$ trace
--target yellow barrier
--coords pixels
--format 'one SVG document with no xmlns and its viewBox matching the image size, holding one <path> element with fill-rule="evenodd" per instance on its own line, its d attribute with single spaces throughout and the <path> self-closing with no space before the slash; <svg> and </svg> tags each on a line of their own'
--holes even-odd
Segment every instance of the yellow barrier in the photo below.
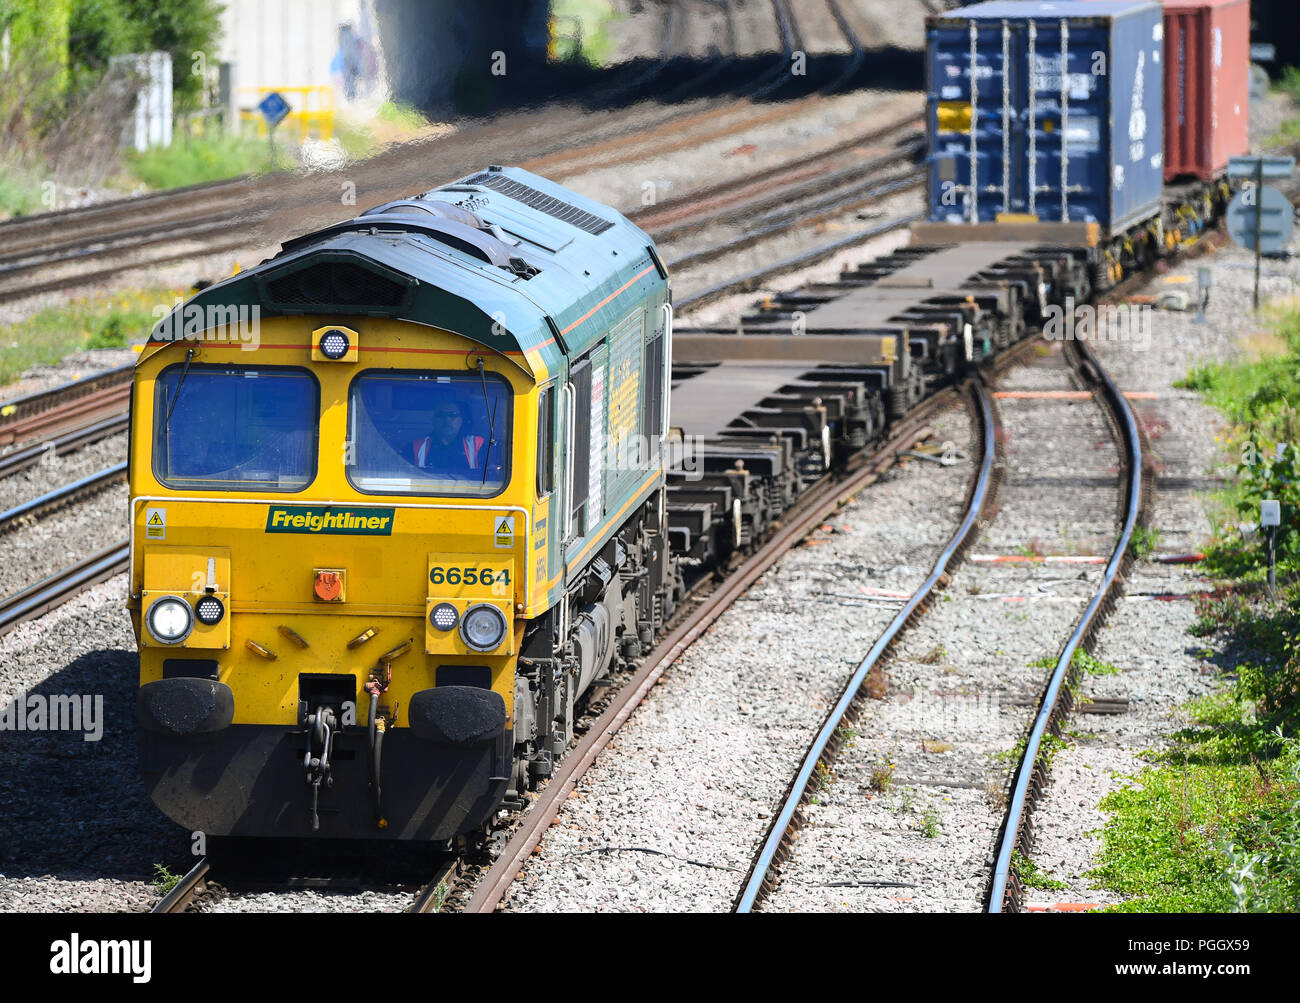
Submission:
<svg viewBox="0 0 1300 1003">
<path fill-rule="evenodd" d="M 277 87 L 238 88 L 239 93 L 255 95 L 251 110 L 241 107 L 240 122 L 256 122 L 258 136 L 264 138 L 267 134 L 267 122 L 256 106 L 270 93 L 279 93 L 290 104 L 290 110 L 281 123 L 281 129 L 287 124 L 291 128 L 296 125 L 299 132 L 299 141 L 306 141 L 314 130 L 317 139 L 327 141 L 332 138 L 335 121 L 333 88 L 329 84 L 297 87 L 284 86 Z"/>
</svg>

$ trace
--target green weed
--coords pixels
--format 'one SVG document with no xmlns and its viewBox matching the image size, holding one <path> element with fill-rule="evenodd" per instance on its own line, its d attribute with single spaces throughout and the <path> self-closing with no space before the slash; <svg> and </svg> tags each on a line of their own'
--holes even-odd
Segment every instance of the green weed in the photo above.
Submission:
<svg viewBox="0 0 1300 1003">
<path fill-rule="evenodd" d="M 181 875 L 173 873 L 163 863 L 155 863 L 154 867 L 155 877 L 153 883 L 155 888 L 161 895 L 165 895 L 171 891 L 181 879 Z"/>
<path fill-rule="evenodd" d="M 1012 855 L 1011 866 L 1023 886 L 1040 890 L 1064 890 L 1069 886 L 1066 882 L 1053 878 L 1048 874 L 1040 869 L 1033 860 L 1021 854 L 1019 850 L 1015 850 Z"/>
</svg>

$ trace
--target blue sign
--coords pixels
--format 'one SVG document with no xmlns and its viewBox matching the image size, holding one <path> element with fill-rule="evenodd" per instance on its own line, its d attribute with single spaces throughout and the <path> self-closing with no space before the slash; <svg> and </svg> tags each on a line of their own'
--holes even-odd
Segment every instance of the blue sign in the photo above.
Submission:
<svg viewBox="0 0 1300 1003">
<path fill-rule="evenodd" d="M 1258 217 L 1258 237 L 1260 254 L 1273 254 L 1282 250 L 1290 239 L 1294 224 L 1294 212 L 1291 202 L 1283 193 L 1271 187 L 1265 186 L 1259 190 L 1259 204 L 1256 206 L 1254 189 L 1239 193 L 1231 202 L 1227 211 L 1227 228 L 1234 241 L 1244 248 L 1254 250 L 1256 242 Z"/>
<path fill-rule="evenodd" d="M 286 116 L 290 112 L 290 107 L 285 99 L 277 92 L 271 92 L 259 103 L 258 108 L 270 127 L 275 128 Z"/>
<path fill-rule="evenodd" d="M 1290 156 L 1278 157 L 1234 156 L 1229 159 L 1228 173 L 1230 177 L 1244 178 L 1283 179 L 1291 178 L 1294 174 L 1295 166 L 1295 158 Z"/>
</svg>

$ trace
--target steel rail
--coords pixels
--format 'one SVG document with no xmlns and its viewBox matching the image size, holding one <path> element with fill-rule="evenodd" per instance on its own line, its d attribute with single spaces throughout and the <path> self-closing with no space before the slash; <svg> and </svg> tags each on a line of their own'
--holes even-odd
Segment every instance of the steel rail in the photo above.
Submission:
<svg viewBox="0 0 1300 1003">
<path fill-rule="evenodd" d="M 1028 738 L 1004 821 L 986 912 L 1019 911 L 1019 887 L 1010 870 L 1013 851 L 1028 841 L 1027 814 L 1045 781 L 1046 768 L 1040 757 L 1044 736 L 1066 713 L 1070 699 L 1067 684 L 1075 651 L 1086 645 L 1122 586 L 1126 563 L 1131 561 L 1128 548 L 1141 511 L 1143 482 L 1143 458 L 1141 437 L 1136 418 L 1110 375 L 1101 367 L 1084 342 L 1074 342 L 1082 362 L 1077 368 L 1095 379 L 1122 434 L 1129 476 L 1125 482 L 1126 496 L 1124 524 L 1099 585 L 1059 655 Z"/>
<path fill-rule="evenodd" d="M 134 367 L 132 363 L 8 400 L 0 400 L 0 430 L 37 414 L 59 407 L 70 401 L 107 387 L 130 383 Z"/>
<path fill-rule="evenodd" d="M 0 222 L 0 234 L 8 241 L 24 231 L 49 229 L 52 225 L 74 220 L 81 226 L 98 216 L 110 216 L 156 202 L 173 205 L 196 196 L 206 199 L 229 192 L 238 192 L 250 181 L 255 179 L 255 174 L 245 174 L 234 178 L 201 183 L 184 187 L 150 192 L 103 201 L 89 205 L 53 210 L 35 215 L 16 217 Z"/>
<path fill-rule="evenodd" d="M 826 0 L 828 8 L 840 31 L 850 46 L 851 52 L 848 65 L 829 83 L 821 91 L 827 94 L 838 92 L 856 76 L 865 61 L 866 51 L 861 40 L 850 24 L 842 9 L 838 0 Z"/>
<path fill-rule="evenodd" d="M 184 912 L 189 907 L 201 886 L 205 884 L 210 868 L 209 859 L 205 856 L 200 859 L 194 867 L 178 881 L 150 911 L 153 914 L 172 914 Z"/>
<path fill-rule="evenodd" d="M 124 413 L 79 428 L 53 439 L 40 442 L 0 457 L 0 478 L 11 476 L 39 463 L 44 456 L 50 453 L 61 456 L 127 430 L 128 416 Z"/>
<path fill-rule="evenodd" d="M 461 861 L 460 857 L 453 857 L 439 865 L 432 879 L 423 886 L 410 907 L 406 911 L 410 913 L 430 914 L 440 911 L 445 901 L 445 890 L 450 891 L 452 881 L 460 872 Z"/>
<path fill-rule="evenodd" d="M 801 49 L 798 26 L 793 11 L 786 6 L 786 0 L 770 0 L 776 22 L 781 51 L 776 63 L 756 81 L 757 85 L 751 95 L 756 98 L 764 98 L 780 89 L 791 79 L 788 72 L 795 51 Z"/>
<path fill-rule="evenodd" d="M 61 278 L 16 288 L 0 290 L 0 302 L 16 301 L 47 292 L 57 291 L 70 287 L 112 280 L 124 272 L 136 271 L 147 267 L 189 260 L 202 255 L 215 255 L 264 243 L 264 239 L 254 236 L 246 236 L 241 239 L 220 241 L 200 248 L 181 251 L 167 251 L 160 255 L 89 272 L 71 274 Z"/>
<path fill-rule="evenodd" d="M 111 484 L 126 478 L 128 463 L 122 462 L 99 471 L 0 513 L 0 535 L 11 530 L 19 520 L 35 515 L 46 514 L 72 502 L 95 494 Z"/>
<path fill-rule="evenodd" d="M 783 211 L 759 218 L 756 222 L 762 224 L 739 234 L 729 241 L 684 254 L 669 262 L 675 270 L 680 271 L 722 258 L 803 226 L 808 226 L 892 194 L 918 186 L 924 183 L 913 176 L 878 182 L 870 179 L 859 184 L 855 193 L 846 196 L 842 193 L 827 196 L 827 201 L 807 206 L 813 212 L 807 214 L 799 210 Z"/>
<path fill-rule="evenodd" d="M 859 147 L 874 145 L 895 134 L 905 134 L 924 125 L 923 119 L 910 112 L 884 125 L 848 137 L 794 165 L 785 162 L 696 190 L 689 194 L 654 205 L 632 210 L 624 215 L 642 228 L 672 235 L 678 220 L 693 221 L 703 213 L 715 210 L 724 211 L 730 206 L 742 203 L 744 190 L 764 185 L 763 191 L 780 188 L 826 174 L 825 170 L 816 166 L 818 162 L 849 153 Z"/>
<path fill-rule="evenodd" d="M 227 214 L 216 218 L 201 217 L 191 221 L 184 220 L 152 224 L 76 241 L 69 241 L 24 252 L 0 256 L 0 281 L 8 283 L 13 277 L 66 264 L 84 262 L 94 258 L 122 256 L 157 243 L 192 240 L 202 237 L 212 237 L 258 225 L 270 214 L 264 210 L 244 216 Z"/>
<path fill-rule="evenodd" d="M 125 540 L 106 548 L 67 568 L 61 570 L 14 595 L 0 600 L 0 636 L 22 622 L 36 618 L 53 609 L 86 588 L 106 580 L 127 569 L 129 562 L 129 546 Z"/>
<path fill-rule="evenodd" d="M 996 446 L 995 424 L 991 397 L 982 382 L 974 381 L 971 385 L 980 421 L 978 425 L 983 448 L 981 463 L 968 496 L 966 512 L 960 525 L 936 560 L 928 577 L 893 619 L 852 674 L 810 746 L 760 849 L 753 862 L 744 886 L 735 902 L 733 912 L 750 913 L 766 886 L 770 888 L 769 876 L 782 846 L 790 837 L 796 813 L 808 791 L 818 764 L 826 754 L 835 733 L 856 699 L 868 675 L 909 623 L 947 580 L 950 570 L 974 540 L 977 533 L 979 516 L 991 494 Z"/>
<path fill-rule="evenodd" d="M 12 444 L 46 437 L 67 429 L 82 427 L 88 422 L 96 421 L 110 415 L 121 415 L 129 410 L 130 385 L 124 384 L 117 386 L 108 386 L 77 397 L 21 420 L 0 425 L 0 445 Z"/>
</svg>

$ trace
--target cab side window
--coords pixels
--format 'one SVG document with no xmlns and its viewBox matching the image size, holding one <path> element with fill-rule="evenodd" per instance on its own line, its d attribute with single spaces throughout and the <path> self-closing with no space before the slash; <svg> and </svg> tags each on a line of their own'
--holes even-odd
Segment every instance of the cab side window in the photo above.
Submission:
<svg viewBox="0 0 1300 1003">
<path fill-rule="evenodd" d="M 549 495 L 554 489 L 555 410 L 556 388 L 554 384 L 543 389 L 539 397 L 537 465 L 537 494 L 539 498 Z"/>
</svg>

